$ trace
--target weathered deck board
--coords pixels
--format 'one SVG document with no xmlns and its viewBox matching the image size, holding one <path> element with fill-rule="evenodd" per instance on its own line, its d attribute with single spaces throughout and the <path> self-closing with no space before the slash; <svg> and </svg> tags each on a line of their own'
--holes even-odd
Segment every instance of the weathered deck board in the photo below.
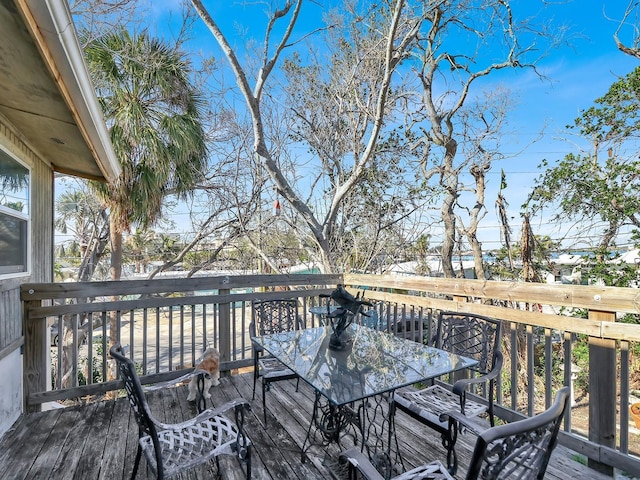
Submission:
<svg viewBox="0 0 640 480">
<path fill-rule="evenodd" d="M 253 414 L 249 416 L 247 430 L 250 434 L 253 442 L 263 448 L 256 448 L 254 454 L 254 469 L 259 469 L 255 472 L 256 478 L 281 478 L 294 479 L 315 478 L 317 472 L 309 468 L 309 466 L 301 463 L 299 447 L 283 429 L 278 426 L 278 422 L 272 416 L 268 421 L 268 428 L 264 428 L 262 413 L 262 409 L 253 408 Z M 235 385 L 237 389 L 235 392 L 224 389 L 224 402 L 239 394 L 243 397 L 250 400 L 253 393 L 246 383 L 239 378 Z M 260 394 L 258 394 L 256 401 L 251 403 L 261 406 Z"/>
<path fill-rule="evenodd" d="M 51 428 L 56 422 L 62 411 L 54 411 L 50 413 L 48 421 L 44 422 L 41 415 L 31 415 L 22 417 L 17 423 L 17 428 L 13 429 L 6 433 L 3 437 L 2 447 L 0 447 L 0 472 L 5 473 L 21 470 L 26 473 L 32 464 L 27 460 L 38 457 L 39 449 L 47 439 L 47 437 L 42 438 L 41 432 L 44 431 L 51 433 Z"/>
<path fill-rule="evenodd" d="M 70 465 L 76 464 L 80 457 L 79 456 L 82 452 L 82 448 L 73 448 L 73 443 L 69 437 L 71 435 L 75 435 L 73 440 L 82 441 L 85 439 L 83 426 L 81 420 L 78 424 L 78 430 L 71 428 L 79 421 L 82 414 L 86 415 L 91 413 L 93 409 L 86 408 L 86 412 L 82 412 L 78 409 L 68 409 L 60 410 L 57 419 L 53 424 L 53 428 L 49 436 L 46 440 L 42 447 L 41 454 L 37 456 L 31 469 L 34 472 L 42 472 L 42 478 L 54 477 L 56 469 L 59 474 Z M 75 454 L 74 461 L 71 460 L 70 454 Z M 65 448 L 59 449 L 63 444 Z M 44 421 L 42 425 L 47 425 Z"/>
<path fill-rule="evenodd" d="M 137 428 L 126 399 L 122 397 L 116 401 L 106 401 L 23 416 L 0 441 L 0 478 L 10 480 L 39 479 L 128 479 L 132 471 L 137 442 Z M 333 444 L 322 448 L 315 446 L 308 451 L 305 462 L 301 462 L 301 448 L 308 428 L 314 396 L 312 389 L 301 381 L 297 393 L 295 380 L 275 383 L 267 395 L 267 429 L 263 423 L 262 398 L 258 390 L 250 413 L 246 418 L 246 428 L 254 445 L 252 461 L 253 478 L 269 480 L 309 480 L 335 478 L 346 478 L 337 463 L 338 452 L 353 443 L 347 436 L 340 446 Z M 444 450 L 437 435 L 398 412 L 396 426 L 405 467 L 409 468 L 430 459 L 444 459 Z M 152 412 L 161 422 L 181 421 L 195 415 L 195 405 L 186 401 L 187 389 L 183 386 L 149 393 L 148 398 Z M 554 453 L 545 478 L 565 480 L 569 477 L 599 480 L 606 477 L 573 460 L 571 452 L 559 447 Z M 239 396 L 252 400 L 252 373 L 223 378 L 220 386 L 212 388 L 213 404 L 220 405 Z M 222 460 L 220 475 L 214 462 L 181 476 L 179 480 L 206 479 L 236 480 L 243 477 L 236 460 L 230 457 Z M 460 468 L 457 478 L 464 478 L 472 447 L 469 439 L 463 435 L 459 441 Z M 151 478 L 143 458 L 137 479 Z"/>
</svg>

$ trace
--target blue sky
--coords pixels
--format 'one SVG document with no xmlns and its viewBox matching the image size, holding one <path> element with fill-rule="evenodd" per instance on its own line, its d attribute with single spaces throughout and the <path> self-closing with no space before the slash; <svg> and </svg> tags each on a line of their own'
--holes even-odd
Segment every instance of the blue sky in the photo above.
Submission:
<svg viewBox="0 0 640 480">
<path fill-rule="evenodd" d="M 565 127 L 573 122 L 582 110 L 589 108 L 595 99 L 605 94 L 612 83 L 640 65 L 638 60 L 622 53 L 616 47 L 613 36 L 619 22 L 605 18 L 621 19 L 627 4 L 626 0 L 577 0 L 552 6 L 558 20 L 570 26 L 570 44 L 554 51 L 540 63 L 540 70 L 549 77 L 549 81 L 540 81 L 529 72 L 524 74 L 516 73 L 512 87 L 518 91 L 520 106 L 513 112 L 511 124 L 521 133 L 514 138 L 514 145 L 526 145 L 538 132 L 545 130 L 542 138 L 530 146 L 516 159 L 510 159 L 504 168 L 508 176 L 508 187 L 506 191 L 512 210 L 517 209 L 525 198 L 533 180 L 538 174 L 537 167 L 542 159 L 554 160 L 563 158 L 566 154 L 577 151 L 576 146 L 590 148 L 583 140 L 568 134 Z M 538 219 L 539 231 L 547 231 L 555 237 L 555 231 L 547 228 L 544 219 Z M 498 182 L 497 172 L 494 168 L 495 183 Z"/>
<path fill-rule="evenodd" d="M 565 25 L 569 28 L 567 42 L 553 51 L 538 64 L 538 69 L 549 79 L 542 81 L 529 70 L 511 71 L 492 78 L 484 84 L 507 85 L 517 98 L 518 105 L 509 116 L 509 129 L 515 133 L 503 141 L 506 153 L 518 153 L 517 157 L 495 163 L 488 178 L 487 203 L 489 214 L 483 223 L 480 237 L 485 243 L 485 249 L 498 247 L 497 226 L 493 210 L 493 204 L 500 180 L 500 172 L 503 168 L 507 174 L 508 187 L 505 192 L 510 205 L 510 214 L 514 220 L 513 234 L 519 236 L 520 207 L 538 174 L 537 166 L 543 159 L 554 160 L 576 151 L 576 145 L 586 147 L 584 142 L 567 134 L 565 127 L 569 124 L 598 97 L 604 94 L 612 83 L 639 65 L 639 61 L 618 51 L 613 39 L 613 35 L 628 3 L 627 0 L 582 0 L 552 2 L 544 11 L 545 19 L 552 16 L 557 25 Z M 235 28 L 241 25 L 244 32 L 242 40 L 251 37 L 261 40 L 264 30 L 263 6 L 246 7 L 230 1 L 210 0 L 203 3 L 233 43 Z M 165 26 L 169 12 L 177 6 L 176 0 L 153 3 L 156 25 Z M 198 48 L 211 49 L 217 54 L 214 39 L 198 19 L 196 32 Z M 541 3 L 530 0 L 517 0 L 511 3 L 516 14 L 523 8 L 529 9 L 528 14 L 538 11 Z M 556 236 L 560 233 L 549 229 L 545 219 L 538 219 L 534 230 Z M 307 2 L 308 18 L 315 22 L 318 18 L 318 7 Z M 305 29 L 310 28 L 307 23 L 300 26 Z"/>
</svg>

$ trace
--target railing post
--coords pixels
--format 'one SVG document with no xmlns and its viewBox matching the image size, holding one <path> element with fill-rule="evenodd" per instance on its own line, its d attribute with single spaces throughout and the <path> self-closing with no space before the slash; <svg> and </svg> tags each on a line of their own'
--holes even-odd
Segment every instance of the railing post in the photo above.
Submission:
<svg viewBox="0 0 640 480">
<path fill-rule="evenodd" d="M 24 341 L 23 364 L 23 405 L 25 413 L 41 412 L 41 404 L 31 405 L 27 402 L 31 393 L 39 392 L 43 392 L 47 390 L 47 374 L 48 368 L 46 354 L 48 350 L 46 331 L 46 318 L 33 319 L 29 318 L 29 312 L 33 309 L 41 306 L 41 301 L 25 301 L 23 304 L 23 321 Z"/>
<path fill-rule="evenodd" d="M 589 337 L 589 440 L 598 444 L 616 449 L 616 341 L 593 337 Z M 589 310 L 589 320 L 615 322 L 615 313 L 610 312 Z M 588 459 L 589 467 L 607 475 L 613 476 L 613 468 L 593 459 Z"/>
<path fill-rule="evenodd" d="M 219 345 L 218 345 L 220 357 L 220 362 L 229 362 L 231 359 L 231 302 L 219 303 Z M 219 289 L 219 295 L 230 295 L 231 291 L 230 289 Z"/>
</svg>

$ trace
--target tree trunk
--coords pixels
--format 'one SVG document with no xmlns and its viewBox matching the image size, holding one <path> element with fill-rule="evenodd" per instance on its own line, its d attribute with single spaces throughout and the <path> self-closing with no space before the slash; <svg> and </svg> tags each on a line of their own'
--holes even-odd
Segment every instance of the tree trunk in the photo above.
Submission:
<svg viewBox="0 0 640 480">
<path fill-rule="evenodd" d="M 455 217 L 453 209 L 453 205 L 455 201 L 455 196 L 447 193 L 442 206 L 441 212 L 444 225 L 444 236 L 441 251 L 443 272 L 445 277 L 454 279 L 455 275 L 452 260 L 455 243 Z"/>
<path fill-rule="evenodd" d="M 470 172 L 474 178 L 475 182 L 475 186 L 476 202 L 474 206 L 470 211 L 469 227 L 465 230 L 465 235 L 471 247 L 473 254 L 476 278 L 484 280 L 485 276 L 482 253 L 482 246 L 477 237 L 478 224 L 483 217 L 483 211 L 485 211 L 485 174 L 490 168 L 490 160 L 481 165 L 477 164 L 472 165 Z"/>
<path fill-rule="evenodd" d="M 69 388 L 77 386 L 78 377 L 73 378 L 73 373 L 74 359 L 76 358 L 81 346 L 87 338 L 86 329 L 78 325 L 78 333 L 76 342 L 73 341 L 73 321 L 79 321 L 80 317 L 76 315 L 66 316 L 63 322 L 63 330 L 59 332 L 58 340 L 62 347 L 62 354 L 58 361 L 61 362 L 61 388 Z M 89 374 L 91 374 L 92 369 L 89 367 Z"/>
<path fill-rule="evenodd" d="M 115 223 L 112 215 L 110 219 L 111 258 L 110 271 L 111 280 L 117 281 L 121 279 L 122 267 L 122 232 Z M 109 312 L 109 322 L 110 326 L 109 339 L 109 349 L 119 343 L 120 337 L 119 326 L 115 312 Z M 114 380 L 116 376 L 115 362 L 111 359 L 107 374 L 109 380 Z M 113 297 L 111 301 L 118 301 L 119 297 Z"/>
<path fill-rule="evenodd" d="M 475 234 L 468 237 L 472 250 L 473 254 L 476 278 L 483 280 L 485 279 L 485 274 L 483 262 L 482 247 Z"/>
<path fill-rule="evenodd" d="M 448 136 L 445 142 L 445 156 L 442 167 L 441 177 L 440 181 L 446 192 L 441 211 L 444 227 L 444 237 L 441 251 L 444 276 L 448 278 L 454 278 L 455 276 L 452 260 L 454 250 L 456 242 L 456 219 L 454 210 L 456 201 L 458 196 L 458 175 L 453 167 L 453 163 L 457 152 L 457 142 Z"/>
<path fill-rule="evenodd" d="M 83 254 L 82 261 L 78 273 L 78 282 L 90 281 L 100 260 L 104 256 L 106 248 L 109 243 L 110 231 L 110 224 L 109 219 L 106 218 L 106 212 L 103 208 L 100 213 L 101 218 L 104 220 L 104 225 L 100 229 L 99 234 L 89 242 L 88 249 Z"/>
<path fill-rule="evenodd" d="M 113 217 L 110 217 L 110 229 L 111 251 L 110 276 L 111 280 L 120 280 L 122 272 L 122 259 L 123 255 L 122 246 L 122 233 L 115 223 Z"/>
</svg>

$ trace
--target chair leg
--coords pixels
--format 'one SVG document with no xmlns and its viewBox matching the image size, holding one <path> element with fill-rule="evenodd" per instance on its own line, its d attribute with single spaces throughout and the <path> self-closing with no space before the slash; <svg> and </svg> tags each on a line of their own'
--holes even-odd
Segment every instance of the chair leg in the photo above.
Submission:
<svg viewBox="0 0 640 480">
<path fill-rule="evenodd" d="M 264 422 L 266 428 L 267 423 L 266 396 L 267 386 L 267 382 L 265 382 L 263 377 L 262 386 L 263 408 Z"/>
<path fill-rule="evenodd" d="M 244 431 L 244 415 L 245 411 L 241 407 L 235 406 L 235 420 L 239 430 L 237 439 L 235 445 L 236 457 L 240 466 L 242 467 L 242 463 L 245 463 L 246 475 L 247 480 L 251 479 L 251 456 L 252 446 Z"/>
<path fill-rule="evenodd" d="M 452 476 L 455 476 L 458 466 L 457 455 L 455 451 L 455 445 L 457 441 L 458 433 L 458 422 L 450 418 L 447 432 L 442 434 L 442 443 L 447 451 L 447 469 Z"/>
<path fill-rule="evenodd" d="M 140 445 L 138 442 L 138 446 L 134 465 L 131 477 L 131 480 L 134 480 L 136 476 L 139 465 L 139 464 L 141 457 L 142 450 Z"/>
<path fill-rule="evenodd" d="M 199 374 L 197 377 L 197 395 L 196 404 L 198 413 L 202 413 L 206 408 L 205 389 L 204 391 L 205 383 L 205 379 L 203 374 Z"/>
<path fill-rule="evenodd" d="M 251 479 L 251 451 L 252 449 L 250 445 L 247 449 L 247 451 L 245 460 L 246 466 L 246 479 L 249 480 Z"/>
<path fill-rule="evenodd" d="M 253 395 L 252 400 L 255 400 L 255 392 L 257 379 L 259 375 L 259 366 L 258 362 L 257 357 L 254 357 L 254 365 L 253 386 Z"/>
</svg>

